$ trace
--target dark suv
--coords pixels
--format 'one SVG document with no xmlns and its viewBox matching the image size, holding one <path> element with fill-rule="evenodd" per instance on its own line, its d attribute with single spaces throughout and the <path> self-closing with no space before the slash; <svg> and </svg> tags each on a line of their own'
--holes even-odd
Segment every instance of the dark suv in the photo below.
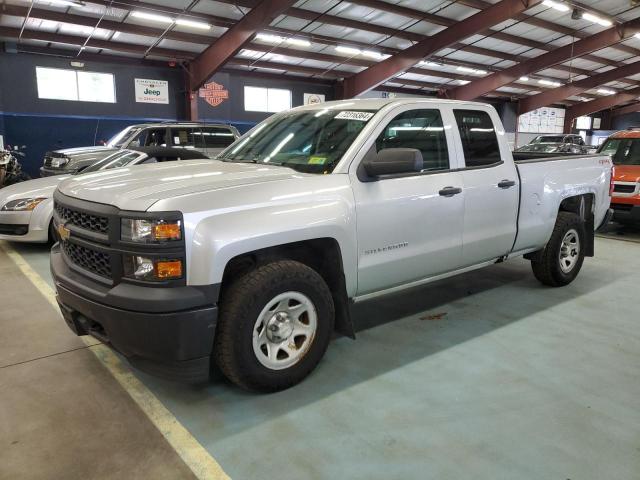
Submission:
<svg viewBox="0 0 640 480">
<path fill-rule="evenodd" d="M 73 148 L 47 152 L 44 159 L 43 165 L 40 169 L 41 176 L 46 176 L 75 173 L 123 148 L 152 146 L 163 147 L 193 148 L 212 158 L 241 136 L 234 126 L 222 124 L 209 124 L 184 122 L 182 123 L 161 123 L 132 125 L 123 130 L 116 135 L 104 146 L 100 146 Z"/>
</svg>

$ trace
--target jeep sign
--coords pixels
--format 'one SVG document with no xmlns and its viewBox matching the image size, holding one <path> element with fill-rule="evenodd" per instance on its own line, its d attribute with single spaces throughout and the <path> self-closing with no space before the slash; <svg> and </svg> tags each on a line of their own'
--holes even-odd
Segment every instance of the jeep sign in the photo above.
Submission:
<svg viewBox="0 0 640 480">
<path fill-rule="evenodd" d="M 168 82 L 159 80 L 141 79 L 135 78 L 135 88 L 136 102 L 141 103 L 149 103 L 168 104 L 169 102 L 168 87 Z"/>
</svg>

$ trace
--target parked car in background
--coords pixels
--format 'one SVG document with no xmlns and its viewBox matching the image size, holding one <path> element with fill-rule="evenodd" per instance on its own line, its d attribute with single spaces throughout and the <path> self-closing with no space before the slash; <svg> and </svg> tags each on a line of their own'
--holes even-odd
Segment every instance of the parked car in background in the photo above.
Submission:
<svg viewBox="0 0 640 480">
<path fill-rule="evenodd" d="M 47 242 L 56 237 L 51 225 L 53 210 L 53 193 L 60 182 L 72 176 L 70 175 L 59 175 L 27 181 L 0 189 L 0 240 L 5 240 L 23 242 Z M 84 169 L 81 173 L 86 174 L 127 166 L 181 160 L 206 159 L 205 155 L 195 150 L 178 148 L 147 147 L 117 150 L 105 158 Z"/>
<path fill-rule="evenodd" d="M 77 173 L 88 166 L 110 155 L 120 148 L 155 146 L 166 147 L 193 148 L 212 158 L 236 140 L 240 135 L 235 127 L 223 124 L 186 123 L 163 123 L 132 125 L 120 132 L 109 141 L 106 146 L 81 147 L 47 152 L 40 170 L 42 177 L 46 176 Z"/>
<path fill-rule="evenodd" d="M 584 154 L 589 153 L 589 149 L 580 135 L 541 135 L 533 139 L 530 143 L 518 148 L 513 151 L 517 152 L 544 153 L 565 153 Z"/>
<path fill-rule="evenodd" d="M 77 335 L 93 335 L 124 354 L 132 364 L 151 373 L 192 381 L 207 380 L 212 359 L 228 379 L 244 388 L 260 391 L 282 390 L 306 378 L 322 358 L 335 330 L 353 337 L 349 304 L 525 255 L 538 281 L 557 288 L 576 279 L 585 257 L 594 256 L 594 231 L 610 216 L 611 161 L 608 156 L 563 156 L 514 162 L 498 112 L 487 104 L 433 99 L 348 100 L 301 107 L 269 117 L 211 162 L 191 162 L 177 173 L 168 164 L 68 179 L 56 189 L 54 223 L 64 227 L 65 238 L 51 250 L 51 268 L 63 317 Z"/>
<path fill-rule="evenodd" d="M 614 212 L 614 220 L 623 223 L 640 223 L 640 128 L 632 128 L 626 131 L 617 132 L 609 137 L 600 148 L 599 153 L 610 155 L 615 166 L 614 183 L 611 206 Z"/>
</svg>

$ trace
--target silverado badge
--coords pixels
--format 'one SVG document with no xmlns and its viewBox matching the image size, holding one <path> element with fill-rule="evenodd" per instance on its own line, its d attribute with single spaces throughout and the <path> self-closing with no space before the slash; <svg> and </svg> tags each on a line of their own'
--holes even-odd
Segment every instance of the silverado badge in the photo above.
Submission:
<svg viewBox="0 0 640 480">
<path fill-rule="evenodd" d="M 61 240 L 61 241 L 65 241 L 69 239 L 71 232 L 64 224 L 59 224 L 57 227 L 57 232 Z"/>
</svg>

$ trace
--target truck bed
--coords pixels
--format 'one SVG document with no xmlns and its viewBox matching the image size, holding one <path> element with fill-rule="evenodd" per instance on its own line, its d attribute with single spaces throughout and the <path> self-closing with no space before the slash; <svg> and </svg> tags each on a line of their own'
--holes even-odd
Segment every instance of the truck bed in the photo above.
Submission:
<svg viewBox="0 0 640 480">
<path fill-rule="evenodd" d="M 514 160 L 516 163 L 533 162 L 550 161 L 561 160 L 565 160 L 572 157 L 587 157 L 595 155 L 593 154 L 565 153 L 558 155 L 557 153 L 535 152 L 515 152 L 514 150 L 513 155 Z"/>
</svg>

